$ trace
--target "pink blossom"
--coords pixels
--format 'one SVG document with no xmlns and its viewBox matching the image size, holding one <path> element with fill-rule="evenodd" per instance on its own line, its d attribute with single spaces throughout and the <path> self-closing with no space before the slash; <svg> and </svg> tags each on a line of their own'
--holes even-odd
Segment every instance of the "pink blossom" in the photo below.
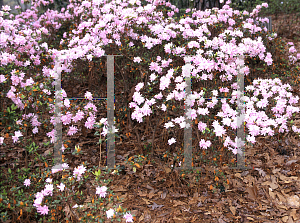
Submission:
<svg viewBox="0 0 300 223">
<path fill-rule="evenodd" d="M 64 191 L 65 186 L 62 182 L 61 184 L 56 187 L 58 187 L 60 191 Z"/>
<path fill-rule="evenodd" d="M 86 167 L 85 167 L 82 165 L 74 169 L 73 174 L 74 178 L 76 175 L 78 180 L 79 180 L 82 174 L 86 171 Z"/>
<path fill-rule="evenodd" d="M 92 100 L 93 97 L 92 96 L 91 92 L 87 91 L 84 96 L 85 96 L 85 98 L 89 99 L 87 100 Z"/>
<path fill-rule="evenodd" d="M 38 132 L 38 127 L 36 127 L 32 130 L 33 134 L 39 133 Z"/>
<path fill-rule="evenodd" d="M 37 212 L 38 212 L 43 215 L 44 215 L 48 214 L 49 210 L 47 206 L 45 204 L 44 206 L 40 206 L 37 208 Z"/>
<path fill-rule="evenodd" d="M 207 126 L 206 124 L 200 121 L 198 124 L 198 128 L 200 131 L 204 131 Z"/>
<path fill-rule="evenodd" d="M 21 132 L 22 131 L 16 131 L 14 136 L 12 136 L 14 144 L 16 142 L 17 142 L 19 137 L 23 136 Z"/>
<path fill-rule="evenodd" d="M 134 60 L 132 61 L 139 63 L 143 60 L 140 59 L 140 57 L 134 57 Z"/>
<path fill-rule="evenodd" d="M 78 130 L 78 128 L 73 126 L 72 125 L 69 129 L 69 130 L 67 134 L 68 135 L 72 135 L 76 134 L 76 133 Z"/>
<path fill-rule="evenodd" d="M 72 118 L 75 123 L 77 123 L 77 121 L 79 121 L 84 118 L 84 113 L 82 111 L 78 111 L 76 115 Z"/>
<path fill-rule="evenodd" d="M 124 216 L 124 217 L 127 223 L 128 222 L 133 222 L 133 217 L 130 213 L 126 213 Z"/>
<path fill-rule="evenodd" d="M 201 139 L 199 143 L 200 148 L 206 149 L 210 147 L 211 146 L 211 142 L 210 141 L 206 141 L 203 139 Z"/>
<path fill-rule="evenodd" d="M 45 188 L 43 191 L 45 196 L 49 195 L 52 196 L 53 190 L 53 184 L 47 184 L 46 183 Z"/>
<path fill-rule="evenodd" d="M 168 140 L 168 144 L 171 145 L 175 143 L 177 141 L 173 138 L 172 138 Z"/>
<path fill-rule="evenodd" d="M 141 95 L 139 92 L 135 92 L 133 96 L 133 100 L 139 105 L 145 101 L 145 100 Z"/>
<path fill-rule="evenodd" d="M 143 89 L 144 84 L 145 83 L 140 83 L 136 85 L 135 90 L 137 93 L 142 87 Z"/>
<path fill-rule="evenodd" d="M 289 53 L 293 53 L 297 52 L 297 51 L 294 46 L 293 46 L 289 48 Z"/>
<path fill-rule="evenodd" d="M 95 124 L 95 120 L 94 117 L 88 117 L 86 122 L 85 123 L 85 127 L 89 129 L 92 129 L 94 124 Z"/>
<path fill-rule="evenodd" d="M 1 74 L 0 77 L 0 83 L 3 83 L 6 79 L 6 77 L 5 76 Z"/>
<path fill-rule="evenodd" d="M 66 125 L 67 125 L 71 123 L 72 118 L 72 114 L 69 112 L 67 112 L 66 115 L 62 115 L 61 120 L 65 126 Z"/>
<path fill-rule="evenodd" d="M 26 187 L 30 186 L 31 182 L 30 183 L 30 179 L 25 179 L 24 184 Z"/>
<path fill-rule="evenodd" d="M 160 80 L 160 89 L 161 91 L 168 87 L 170 83 L 170 79 L 165 76 L 163 76 Z"/>
<path fill-rule="evenodd" d="M 89 102 L 84 108 L 86 110 L 90 110 L 91 109 L 95 112 L 97 112 L 97 108 L 93 103 Z"/>
<path fill-rule="evenodd" d="M 107 211 L 106 212 L 107 217 L 108 219 L 112 217 L 113 217 L 114 213 L 114 210 L 112 208 Z"/>
<path fill-rule="evenodd" d="M 97 187 L 96 190 L 96 194 L 99 194 L 99 196 L 104 198 L 105 197 L 107 192 L 105 191 L 107 191 L 107 187 L 105 186 L 101 186 L 103 187 Z"/>
</svg>

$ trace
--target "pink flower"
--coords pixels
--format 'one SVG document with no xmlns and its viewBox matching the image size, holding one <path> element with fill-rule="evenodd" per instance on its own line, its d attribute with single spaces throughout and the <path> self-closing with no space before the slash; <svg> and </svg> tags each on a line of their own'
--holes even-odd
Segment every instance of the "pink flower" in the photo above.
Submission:
<svg viewBox="0 0 300 223">
<path fill-rule="evenodd" d="M 211 146 L 211 142 L 210 141 L 206 141 L 203 139 L 201 139 L 199 143 L 200 148 L 202 148 L 206 149 L 210 147 Z"/>
<path fill-rule="evenodd" d="M 222 136 L 226 132 L 223 127 L 219 125 L 218 121 L 215 120 L 213 123 L 214 131 L 217 137 L 218 136 Z"/>
<path fill-rule="evenodd" d="M 104 198 L 106 195 L 107 187 L 105 186 L 101 186 L 103 187 L 97 187 L 96 190 L 96 194 L 99 194 L 99 196 Z"/>
<path fill-rule="evenodd" d="M 65 99 L 64 102 L 64 106 L 68 108 L 70 107 L 70 100 L 69 99 Z"/>
<path fill-rule="evenodd" d="M 174 127 L 174 125 L 171 121 L 167 123 L 164 124 L 166 125 L 164 125 L 167 130 L 169 127 Z"/>
<path fill-rule="evenodd" d="M 31 184 L 30 179 L 25 179 L 24 184 L 26 187 L 30 186 L 30 182 Z"/>
<path fill-rule="evenodd" d="M 82 174 L 86 171 L 86 167 L 85 167 L 82 165 L 74 169 L 73 174 L 74 177 L 77 176 L 77 180 L 79 180 Z"/>
<path fill-rule="evenodd" d="M 264 60 L 267 64 L 268 66 L 271 65 L 273 60 L 272 61 L 271 54 L 269 53 L 267 53 L 267 55 Z"/>
<path fill-rule="evenodd" d="M 68 131 L 67 135 L 72 135 L 76 133 L 78 129 L 77 128 L 77 127 L 72 126 L 68 129 L 70 130 Z"/>
<path fill-rule="evenodd" d="M 7 78 L 3 75 L 0 75 L 0 83 L 3 83 L 6 79 Z"/>
<path fill-rule="evenodd" d="M 15 86 L 19 84 L 21 80 L 20 79 L 18 76 L 13 74 L 11 77 L 12 82 L 12 86 L 13 85 Z"/>
<path fill-rule="evenodd" d="M 52 168 L 52 174 L 54 174 L 58 172 L 62 171 L 62 169 L 56 168 Z"/>
<path fill-rule="evenodd" d="M 142 87 L 143 89 L 144 84 L 145 83 L 140 83 L 136 85 L 135 90 L 138 92 Z"/>
<path fill-rule="evenodd" d="M 65 116 L 64 114 L 61 118 L 62 121 L 64 125 L 67 125 L 71 123 L 72 115 L 70 112 L 67 112 Z"/>
<path fill-rule="evenodd" d="M 89 129 L 92 129 L 94 124 L 95 124 L 95 119 L 92 117 L 88 117 L 87 121 L 85 123 L 85 127 Z"/>
<path fill-rule="evenodd" d="M 124 216 L 124 217 L 127 223 L 128 222 L 133 222 L 133 217 L 130 213 L 126 213 Z"/>
<path fill-rule="evenodd" d="M 177 141 L 173 138 L 172 138 L 168 140 L 168 144 L 171 145 L 175 143 Z"/>
<path fill-rule="evenodd" d="M 53 185 L 52 184 L 48 184 L 46 185 L 45 186 L 45 190 L 44 188 L 43 192 L 45 196 L 48 195 L 52 196 L 53 189 Z"/>
<path fill-rule="evenodd" d="M 23 136 L 21 132 L 22 131 L 16 131 L 14 136 L 12 136 L 14 144 L 16 142 L 17 142 L 19 137 Z"/>
<path fill-rule="evenodd" d="M 106 212 L 107 218 L 109 218 L 113 217 L 114 213 L 114 210 L 112 208 L 107 211 Z"/>
<path fill-rule="evenodd" d="M 85 98 L 89 99 L 87 100 L 92 100 L 92 98 L 93 98 L 91 93 L 87 91 L 85 94 Z"/>
<path fill-rule="evenodd" d="M 297 52 L 297 51 L 294 46 L 293 46 L 289 48 L 289 53 L 293 53 Z"/>
<path fill-rule="evenodd" d="M 40 206 L 37 208 L 37 212 L 38 212 L 43 215 L 44 215 L 48 214 L 49 210 L 47 206 L 45 204 L 44 206 Z"/>
<path fill-rule="evenodd" d="M 139 105 L 145 101 L 145 100 L 141 95 L 139 92 L 135 92 L 133 96 L 133 101 L 134 101 Z"/>
<path fill-rule="evenodd" d="M 170 79 L 165 76 L 163 76 L 162 78 L 161 76 L 160 83 L 160 89 L 161 91 L 166 89 L 169 85 L 170 83 Z"/>
<path fill-rule="evenodd" d="M 58 187 L 60 191 L 64 191 L 65 186 L 62 182 L 61 184 L 56 187 Z"/>
<path fill-rule="evenodd" d="M 198 124 L 198 128 L 200 131 L 204 131 L 207 126 L 206 124 L 200 121 Z"/>
<path fill-rule="evenodd" d="M 39 133 L 38 132 L 38 128 L 36 127 L 32 130 L 33 134 Z"/>
<path fill-rule="evenodd" d="M 10 6 L 6 5 L 4 6 L 2 6 L 2 10 L 5 11 L 10 11 L 11 10 Z"/>
<path fill-rule="evenodd" d="M 141 61 L 140 57 L 134 57 L 134 62 L 140 63 L 142 60 Z"/>
<path fill-rule="evenodd" d="M 4 140 L 4 137 L 0 137 L 0 145 L 2 145 Z"/>
<path fill-rule="evenodd" d="M 69 167 L 70 166 L 66 163 L 63 163 L 62 166 L 63 169 L 68 169 Z"/>
<path fill-rule="evenodd" d="M 37 197 L 34 201 L 34 202 L 33 206 L 38 208 L 39 207 L 40 207 L 43 200 L 43 197 Z M 39 191 L 38 193 L 40 193 Z"/>
<path fill-rule="evenodd" d="M 82 111 L 78 111 L 76 115 L 72 118 L 75 123 L 77 123 L 77 121 L 79 121 L 84 118 L 84 113 Z"/>
</svg>

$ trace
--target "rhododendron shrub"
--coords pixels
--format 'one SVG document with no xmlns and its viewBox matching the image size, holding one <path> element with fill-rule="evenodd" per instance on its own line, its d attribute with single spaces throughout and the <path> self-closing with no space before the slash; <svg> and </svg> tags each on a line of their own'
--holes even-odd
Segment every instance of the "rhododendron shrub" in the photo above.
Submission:
<svg viewBox="0 0 300 223">
<path fill-rule="evenodd" d="M 150 84 L 159 83 L 159 88 L 162 92 L 150 99 L 144 98 L 140 92 L 142 87 L 138 87 L 133 97 L 134 102 L 130 103 L 130 107 L 135 108 L 131 118 L 141 122 L 145 116 L 152 114 L 151 106 L 160 108 L 155 100 L 168 101 L 179 101 L 185 98 L 182 67 L 168 69 L 170 63 L 188 55 L 192 56 L 192 78 L 200 80 L 213 80 L 218 78 L 224 82 L 234 80 L 237 74 L 237 55 L 244 55 L 248 57 L 257 57 L 268 65 L 272 65 L 272 55 L 266 51 L 262 37 L 254 35 L 263 31 L 259 24 L 254 24 L 254 18 L 258 16 L 261 7 L 267 7 L 266 3 L 257 6 L 251 13 L 232 10 L 227 3 L 220 10 L 216 8 L 202 12 L 193 10 L 192 16 L 180 20 L 178 24 L 172 19 L 173 13 L 179 11 L 176 7 L 162 1 L 154 1 L 143 7 L 139 1 L 130 1 L 126 3 L 122 1 L 107 2 L 95 1 L 71 1 L 67 8 L 58 12 L 54 10 L 49 10 L 38 17 L 38 7 L 49 3 L 45 1 L 32 1 L 32 8 L 10 20 L 1 19 L 2 40 L 1 65 L 13 64 L 17 68 L 6 74 L 10 79 L 12 86 L 6 95 L 22 110 L 26 109 L 38 94 L 37 90 L 42 92 L 48 98 L 51 94 L 51 79 L 55 78 L 56 74 L 53 68 L 55 56 L 58 56 L 63 64 L 62 68 L 63 72 L 72 72 L 74 61 L 78 59 L 91 61 L 104 55 L 107 48 L 112 46 L 123 47 L 123 51 L 128 51 L 137 46 L 142 48 L 153 49 L 161 48 L 170 57 L 165 60 L 158 56 L 156 62 L 151 62 L 148 68 L 151 72 L 150 79 Z M 84 123 L 87 128 L 92 128 L 96 121 L 95 116 L 96 107 L 90 102 L 85 106 L 84 111 L 69 112 L 62 116 L 63 125 L 71 125 L 83 119 L 82 114 L 89 116 Z M 64 33 L 60 43 L 69 48 L 65 50 L 50 49 L 45 39 L 53 39 L 64 21 L 75 21 L 77 28 L 68 33 Z M 210 110 L 218 103 L 214 96 L 211 102 L 204 103 L 202 100 L 204 93 L 194 93 L 193 105 L 199 105 L 198 109 L 192 108 L 193 119 L 200 115 L 208 115 L 210 112 L 202 113 L 205 104 Z M 24 119 L 30 121 L 35 133 L 42 124 L 37 114 L 29 113 Z M 34 67 L 38 67 L 43 59 L 52 61 L 49 66 L 43 66 L 41 72 L 29 77 Z M 230 119 L 233 124 L 236 117 L 233 110 L 228 110 L 226 116 L 220 113 L 219 117 Z M 233 82 L 229 88 L 216 90 L 220 93 L 227 92 L 232 95 L 237 87 Z M 176 83 L 176 90 L 167 95 L 163 92 L 170 86 L 173 79 Z M 222 136 L 225 132 L 219 122 L 215 120 L 214 125 L 218 130 L 217 135 Z M 33 110 L 34 113 L 43 105 L 33 102 L 28 110 Z M 265 35 L 270 42 L 277 37 L 275 33 L 269 33 Z M 149 36 L 137 34 L 136 30 L 149 30 Z M 75 134 L 78 130 L 72 125 L 67 132 L 71 135 Z M 55 136 L 55 129 L 47 133 L 53 143 Z M 51 108 L 49 112 L 53 113 L 53 102 L 43 103 Z M 211 27 L 217 27 L 219 32 L 212 36 Z M 142 60 L 138 56 L 131 62 L 139 64 Z M 16 95 L 16 87 L 20 87 L 24 92 Z M 43 78 L 47 78 L 49 82 L 36 84 Z M 249 69 L 246 65 L 243 71 L 245 75 L 249 74 Z M 222 102 L 224 108 L 230 106 L 226 102 Z M 291 55 L 291 59 L 294 63 L 297 57 Z M 291 46 L 290 53 L 295 54 L 295 50 Z M 184 128 L 184 121 L 177 123 Z M 21 69 L 28 68 L 26 75 Z M 171 10 L 158 11 L 164 7 Z M 212 75 L 215 71 L 219 72 L 217 76 Z M 252 135 L 247 138 L 254 142 Z M 63 98 L 68 96 L 63 90 Z M 290 118 L 289 112 L 284 118 Z M 9 80 L 2 78 L 2 83 Z M 65 107 L 69 106 L 65 99 Z M 229 126 L 235 129 L 235 124 Z M 233 145 L 234 141 L 227 140 Z M 52 118 L 50 123 L 55 124 Z M 235 106 L 234 99 L 231 104 Z M 164 103 L 161 108 L 165 110 Z M 144 62 L 143 67 L 148 65 Z M 296 112 L 296 108 L 291 111 Z"/>
<path fill-rule="evenodd" d="M 240 57 L 258 59 L 270 66 L 273 61 L 271 53 L 266 50 L 266 41 L 272 42 L 276 37 L 276 33 L 264 33 L 260 25 L 264 19 L 254 21 L 262 7 L 268 7 L 266 3 L 258 6 L 251 13 L 232 10 L 227 1 L 223 8 L 203 11 L 187 10 L 188 16 L 177 22 L 171 17 L 179 10 L 168 2 L 162 1 L 149 1 L 148 5 L 142 7 L 140 1 L 109 1 L 93 0 L 89 1 L 70 1 L 69 5 L 60 11 L 50 10 L 40 14 L 39 8 L 48 4 L 50 1 L 31 1 L 32 8 L 16 16 L 10 15 L 6 6 L 0 13 L 0 49 L 1 65 L 4 69 L 0 75 L 1 88 L 7 93 L 6 97 L 20 109 L 23 120 L 17 120 L 15 125 L 23 125 L 28 128 L 26 133 L 24 129 L 15 131 L 11 134 L 13 143 L 22 142 L 22 137 L 29 134 L 37 134 L 45 130 L 52 144 L 56 138 L 54 111 L 54 80 L 58 78 L 54 60 L 58 57 L 62 65 L 62 72 L 74 74 L 78 62 L 84 66 L 106 54 L 124 55 L 124 59 L 116 59 L 115 63 L 121 62 L 128 63 L 139 72 L 147 71 L 144 82 L 138 83 L 129 106 L 133 109 L 131 118 L 142 123 L 145 116 L 150 116 L 155 111 L 166 111 L 173 104 L 179 104 L 183 99 L 190 108 L 187 115 L 193 120 L 209 116 L 218 103 L 217 97 L 232 96 L 230 102 L 225 99 L 220 100 L 222 109 L 216 115 L 217 119 L 212 122 L 199 121 L 197 128 L 202 134 L 207 130 L 213 133 L 211 137 L 223 137 L 223 145 L 236 153 L 238 139 L 228 137 L 229 129 L 233 131 L 239 127 L 236 114 L 238 85 L 235 81 L 239 71 L 245 76 L 249 75 L 249 68 Z M 292 105 L 298 102 L 298 96 L 292 95 L 290 85 L 282 84 L 279 79 L 269 80 L 258 79 L 245 88 L 245 117 L 247 138 L 248 142 L 255 143 L 255 138 L 261 135 L 267 136 L 287 132 L 291 129 L 298 134 L 300 130 L 287 121 L 300 109 Z M 81 110 L 71 109 L 66 93 L 62 88 L 63 105 L 61 121 L 64 129 L 64 138 L 77 134 L 79 130 L 74 124 L 82 125 L 91 130 L 97 121 L 95 115 L 97 108 L 92 102 L 92 95 L 89 91 L 84 95 L 88 100 Z M 44 196 L 52 196 L 53 191 L 66 191 L 64 184 L 54 186 L 49 181 L 42 193 L 36 195 L 35 206 L 40 214 L 46 215 L 50 209 L 43 203 Z M 185 78 L 191 75 L 193 81 L 203 83 L 217 81 L 225 84 L 209 89 L 203 89 L 199 92 L 195 91 L 189 97 L 185 93 Z M 184 115 L 165 123 L 166 130 L 176 127 L 183 128 L 187 127 Z M 72 172 L 77 181 L 82 181 L 82 176 L 86 170 L 84 166 L 79 166 Z M 209 149 L 213 144 L 208 136 L 199 140 L 199 148 Z M 300 59 L 295 48 L 289 43 L 291 64 Z M 98 187 L 96 192 L 100 197 L 105 196 L 106 188 Z M 41 111 L 48 111 L 51 117 L 48 121 L 41 115 Z M 105 125 L 102 134 L 107 135 L 107 121 L 103 119 L 99 121 Z M 187 73 L 187 67 L 184 63 L 188 55 L 191 71 Z M 107 218 L 114 217 L 114 209 L 106 211 Z M 67 27 L 71 23 L 76 29 L 63 31 L 62 27 Z M 180 142 L 174 138 L 168 140 L 169 145 Z M 7 138 L 0 137 L 0 143 L 4 144 Z M 212 101 L 205 101 L 204 97 L 211 97 Z M 131 217 L 126 215 L 126 219 L 131 223 Z M 31 181 L 25 181 L 25 185 L 29 186 Z M 237 68 L 244 66 L 241 71 Z M 3 17 L 7 13 L 8 19 Z M 57 45 L 59 41 L 61 48 Z"/>
</svg>

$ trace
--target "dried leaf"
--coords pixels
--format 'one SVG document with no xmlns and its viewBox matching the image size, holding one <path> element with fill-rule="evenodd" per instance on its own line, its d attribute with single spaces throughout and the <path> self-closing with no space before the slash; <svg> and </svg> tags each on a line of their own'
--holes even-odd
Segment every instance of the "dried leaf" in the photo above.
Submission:
<svg viewBox="0 0 300 223">
<path fill-rule="evenodd" d="M 236 208 L 233 206 L 228 207 L 230 208 L 230 210 L 234 216 L 236 213 Z"/>
<path fill-rule="evenodd" d="M 292 196 L 291 196 L 287 198 L 287 202 L 289 206 L 297 208 L 300 207 L 300 200 L 298 196 L 296 195 Z"/>
<path fill-rule="evenodd" d="M 147 206 L 152 208 L 152 210 L 159 209 L 165 205 L 159 205 L 154 202 L 152 203 L 154 204 L 150 205 Z"/>
<path fill-rule="evenodd" d="M 266 175 L 265 171 L 263 171 L 263 170 L 259 168 L 255 168 L 255 170 L 257 170 L 261 176 L 265 177 Z"/>
<path fill-rule="evenodd" d="M 161 193 L 161 198 L 164 199 L 165 199 L 167 194 L 167 190 L 164 189 L 162 195 Z"/>
<path fill-rule="evenodd" d="M 172 205 L 176 207 L 177 206 L 186 205 L 186 203 L 181 201 L 173 200 L 174 205 Z"/>
<path fill-rule="evenodd" d="M 246 192 L 248 192 L 250 200 L 251 199 L 256 200 L 257 198 L 257 190 L 256 186 L 252 187 L 247 187 Z"/>
<path fill-rule="evenodd" d="M 143 198 L 142 198 L 145 202 L 147 205 L 151 204 L 151 201 L 147 199 Z"/>
<path fill-rule="evenodd" d="M 291 165 L 293 163 L 297 162 L 299 160 L 291 160 L 287 162 L 286 165 Z"/>
</svg>

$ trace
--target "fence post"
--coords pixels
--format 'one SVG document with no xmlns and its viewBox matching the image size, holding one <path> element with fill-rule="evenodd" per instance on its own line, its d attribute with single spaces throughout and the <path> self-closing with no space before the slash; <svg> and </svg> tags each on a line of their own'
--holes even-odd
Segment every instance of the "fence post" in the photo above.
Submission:
<svg viewBox="0 0 300 223">
<path fill-rule="evenodd" d="M 249 169 L 245 165 L 245 149 L 244 147 L 245 143 L 244 120 L 245 116 L 244 93 L 244 76 L 243 72 L 244 62 L 244 56 L 240 55 L 238 58 L 238 68 L 237 83 L 239 87 L 237 90 L 237 130 L 236 134 L 237 144 L 236 151 L 237 149 L 237 167 L 233 167 L 232 169 Z M 191 109 L 191 105 L 185 102 L 185 119 L 186 125 L 184 129 L 184 163 L 183 168 L 177 167 L 174 169 L 199 169 L 192 167 L 192 125 L 191 118 L 187 115 Z M 191 97 L 191 69 L 192 67 L 190 63 L 192 57 L 184 57 L 186 65 L 182 67 L 183 73 L 185 77 L 186 86 L 185 89 L 185 96 L 186 100 Z"/>
<path fill-rule="evenodd" d="M 60 57 L 59 59 L 56 55 L 55 62 L 55 69 L 54 67 L 55 73 L 55 123 L 55 129 L 56 133 L 54 149 L 53 154 L 54 152 L 54 165 L 53 169 L 61 169 L 62 163 L 62 133 L 61 112 L 62 103 L 61 105 L 62 98 L 61 83 L 61 70 L 62 72 Z"/>
<path fill-rule="evenodd" d="M 237 148 L 237 167 L 233 167 L 233 169 L 237 168 L 238 169 L 247 169 L 249 168 L 245 166 L 245 134 L 244 130 L 245 130 L 244 126 L 245 114 L 244 93 L 244 75 L 243 71 L 244 63 L 244 56 L 240 55 L 239 58 L 238 68 L 237 83 L 239 87 L 237 90 L 237 117 L 236 121 L 237 127 L 237 135 L 236 137 L 237 141 L 237 145 L 236 150 Z"/>
<path fill-rule="evenodd" d="M 107 119 L 108 123 L 107 142 L 107 167 L 110 168 L 114 168 L 115 166 L 115 145 L 114 124 L 114 99 L 115 101 L 114 94 L 114 55 L 108 55 L 107 58 Z"/>
<path fill-rule="evenodd" d="M 114 104 L 115 100 L 114 91 L 114 56 L 123 56 L 121 55 L 102 55 L 107 57 L 107 116 L 108 127 L 107 136 L 107 168 L 111 169 L 115 167 L 115 138 L 114 131 L 115 133 L 114 120 L 114 111 L 115 107 Z M 61 169 L 62 161 L 62 155 L 61 151 L 62 147 L 62 135 L 61 112 L 61 106 L 62 108 L 61 101 L 62 97 L 61 90 L 61 71 L 62 71 L 60 58 L 56 57 L 55 60 L 55 69 L 56 73 L 55 80 L 55 116 L 56 120 L 55 125 L 56 137 L 55 141 L 54 154 L 55 166 L 52 168 L 55 169 L 56 168 Z M 105 99 L 103 98 L 92 98 L 95 99 Z M 82 98 L 76 98 L 79 99 L 84 99 Z M 68 98 L 66 99 L 73 100 Z"/>
<path fill-rule="evenodd" d="M 185 119 L 186 125 L 184 129 L 184 169 L 192 169 L 192 127 L 191 116 L 186 115 L 189 114 L 187 113 L 191 110 L 191 106 L 190 104 L 189 106 L 187 102 L 185 102 Z M 191 96 L 191 67 L 192 67 L 190 63 L 191 57 L 184 57 L 186 65 L 181 69 L 183 69 L 183 73 L 185 77 L 186 88 L 185 89 L 185 101 L 189 100 Z"/>
</svg>

